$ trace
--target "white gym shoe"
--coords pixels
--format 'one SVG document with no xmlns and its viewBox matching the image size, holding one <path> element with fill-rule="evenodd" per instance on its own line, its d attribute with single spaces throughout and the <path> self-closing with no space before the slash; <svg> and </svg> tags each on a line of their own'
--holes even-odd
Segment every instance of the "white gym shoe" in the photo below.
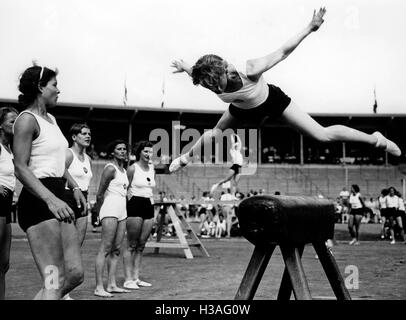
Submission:
<svg viewBox="0 0 406 320">
<path fill-rule="evenodd" d="M 213 185 L 210 190 L 210 194 L 212 195 L 216 189 L 217 189 L 219 185 L 217 183 L 213 184 Z"/>
<path fill-rule="evenodd" d="M 187 154 L 184 154 L 172 161 L 169 167 L 169 172 L 172 173 L 173 173 L 186 166 L 190 161 L 190 159 Z"/>
<path fill-rule="evenodd" d="M 401 151 L 399 147 L 392 141 L 386 138 L 378 131 L 377 131 L 372 134 L 373 135 L 377 138 L 377 140 L 376 147 L 379 148 L 386 149 L 384 150 L 391 154 L 398 157 L 401 155 Z"/>
<path fill-rule="evenodd" d="M 150 283 L 146 282 L 139 279 L 133 281 L 140 287 L 150 287 L 153 285 Z"/>
<path fill-rule="evenodd" d="M 71 298 L 69 294 L 67 294 L 61 298 L 63 299 L 61 300 L 73 300 L 75 299 Z"/>
<path fill-rule="evenodd" d="M 123 288 L 128 289 L 134 290 L 139 289 L 139 287 L 136 282 L 137 281 L 131 280 L 127 280 L 129 281 L 125 281 L 123 285 Z"/>
<path fill-rule="evenodd" d="M 396 243 L 395 239 L 394 241 L 393 239 L 390 243 L 391 245 L 392 243 L 392 245 Z"/>
<path fill-rule="evenodd" d="M 349 245 L 354 245 L 357 241 L 355 238 L 353 239 L 349 242 Z"/>
</svg>

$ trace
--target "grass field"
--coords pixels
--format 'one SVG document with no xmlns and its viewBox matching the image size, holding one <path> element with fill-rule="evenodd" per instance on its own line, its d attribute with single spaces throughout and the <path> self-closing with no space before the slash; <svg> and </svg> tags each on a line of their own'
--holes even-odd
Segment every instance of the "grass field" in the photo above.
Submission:
<svg viewBox="0 0 406 320">
<path fill-rule="evenodd" d="M 253 245 L 243 238 L 232 238 L 228 239 L 201 239 L 210 255 L 208 259 L 198 249 L 193 248 L 194 259 L 185 259 L 182 249 L 160 249 L 160 254 L 154 254 L 152 248 L 145 248 L 141 277 L 154 285 L 149 288 L 143 288 L 124 294 L 117 294 L 111 299 L 118 300 L 233 300 L 253 250 Z M 335 244 L 333 251 L 338 265 L 345 279 L 350 273 L 345 274 L 346 268 L 357 268 L 359 277 L 359 287 L 349 290 L 353 299 L 401 300 L 406 299 L 406 245 L 400 242 L 391 246 L 388 241 L 378 241 L 380 225 L 366 224 L 361 226 L 361 246 L 348 246 L 349 236 L 345 225 L 336 224 Z M 11 300 L 32 299 L 41 286 L 40 278 L 31 254 L 27 240 L 17 225 L 13 223 L 13 237 L 11 253 L 10 269 L 7 275 L 7 287 L 6 298 Z M 95 257 L 98 249 L 100 234 L 89 231 L 84 244 L 82 253 L 85 276 L 83 284 L 71 293 L 72 298 L 90 300 L 103 299 L 93 295 L 95 283 L 94 267 Z M 306 246 L 302 260 L 313 298 L 320 299 L 333 299 L 334 295 L 312 246 Z M 277 294 L 284 267 L 280 251 L 277 247 L 272 257 L 254 299 L 259 300 L 275 299 Z M 123 285 L 123 267 L 121 262 L 118 268 L 118 284 Z"/>
</svg>

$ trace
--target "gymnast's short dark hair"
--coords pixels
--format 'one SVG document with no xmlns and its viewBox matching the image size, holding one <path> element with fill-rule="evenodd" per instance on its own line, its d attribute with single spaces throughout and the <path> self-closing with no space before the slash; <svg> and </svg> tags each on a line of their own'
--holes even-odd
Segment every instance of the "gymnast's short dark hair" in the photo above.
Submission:
<svg viewBox="0 0 406 320">
<path fill-rule="evenodd" d="M 208 54 L 199 58 L 195 64 L 192 68 L 192 72 L 191 76 L 194 85 L 201 85 L 205 87 L 212 88 L 218 88 L 220 84 L 220 76 L 226 71 L 224 61 L 221 57 L 213 54 Z"/>
</svg>

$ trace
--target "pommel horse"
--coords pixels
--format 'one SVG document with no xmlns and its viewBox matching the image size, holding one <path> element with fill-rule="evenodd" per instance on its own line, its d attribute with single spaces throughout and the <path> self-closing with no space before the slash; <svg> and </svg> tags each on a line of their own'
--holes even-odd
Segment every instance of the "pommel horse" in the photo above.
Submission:
<svg viewBox="0 0 406 320">
<path fill-rule="evenodd" d="M 237 214 L 242 235 L 256 246 L 236 295 L 235 300 L 252 300 L 274 250 L 278 244 L 285 264 L 285 268 L 277 298 L 279 300 L 290 300 L 292 289 L 296 300 L 312 300 L 311 295 L 302 264 L 301 259 L 305 245 L 311 242 L 328 279 L 338 300 L 351 300 L 350 294 L 345 286 L 344 281 L 333 256 L 324 243 L 328 239 L 333 239 L 334 231 L 334 204 L 329 200 L 312 197 L 280 196 L 263 195 L 247 198 L 241 202 Z"/>
</svg>

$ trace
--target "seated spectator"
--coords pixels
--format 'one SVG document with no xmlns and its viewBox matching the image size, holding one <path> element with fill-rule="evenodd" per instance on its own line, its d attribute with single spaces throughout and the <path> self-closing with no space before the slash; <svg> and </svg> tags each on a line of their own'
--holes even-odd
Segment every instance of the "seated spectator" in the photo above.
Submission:
<svg viewBox="0 0 406 320">
<path fill-rule="evenodd" d="M 239 224 L 237 217 L 233 216 L 231 220 L 230 236 L 233 237 L 240 237 L 241 235 Z"/>
<path fill-rule="evenodd" d="M 213 237 L 215 236 L 215 232 L 216 226 L 215 222 L 213 221 L 213 217 L 210 215 L 206 215 L 204 221 L 203 220 L 203 225 L 200 231 L 201 237 L 206 238 Z"/>
<path fill-rule="evenodd" d="M 221 214 L 219 214 L 218 219 L 216 224 L 215 233 L 215 237 L 217 238 L 221 238 L 221 237 L 226 235 L 226 220 L 225 220 L 223 215 Z"/>
<path fill-rule="evenodd" d="M 230 204 L 224 204 L 222 207 L 222 213 L 225 218 L 226 222 L 226 230 L 227 228 L 226 236 L 230 238 L 231 219 L 234 214 L 234 205 Z M 227 193 L 222 194 L 220 201 L 234 201 L 238 200 L 235 196 L 231 194 L 231 190 L 227 188 Z"/>
</svg>

